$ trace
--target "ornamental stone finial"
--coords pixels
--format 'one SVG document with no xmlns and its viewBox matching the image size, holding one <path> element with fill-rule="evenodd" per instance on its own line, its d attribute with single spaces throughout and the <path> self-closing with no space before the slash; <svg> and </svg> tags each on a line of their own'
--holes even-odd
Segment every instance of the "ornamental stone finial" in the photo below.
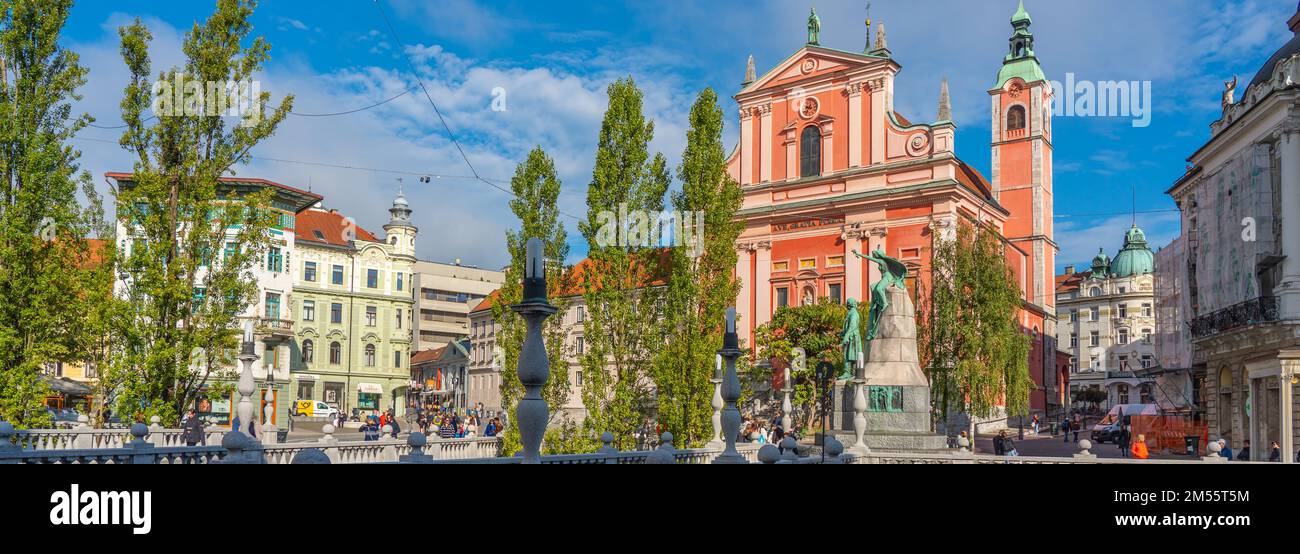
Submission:
<svg viewBox="0 0 1300 554">
<path fill-rule="evenodd" d="M 888 50 L 886 36 L 885 24 L 882 21 L 877 27 L 874 50 Z"/>
<path fill-rule="evenodd" d="M 942 122 L 952 121 L 952 116 L 948 81 L 945 76 L 941 83 L 941 89 L 938 110 L 937 121 Z"/>
<path fill-rule="evenodd" d="M 756 71 L 754 59 L 751 53 L 748 58 L 744 81 L 741 83 L 746 85 L 756 81 Z"/>
</svg>

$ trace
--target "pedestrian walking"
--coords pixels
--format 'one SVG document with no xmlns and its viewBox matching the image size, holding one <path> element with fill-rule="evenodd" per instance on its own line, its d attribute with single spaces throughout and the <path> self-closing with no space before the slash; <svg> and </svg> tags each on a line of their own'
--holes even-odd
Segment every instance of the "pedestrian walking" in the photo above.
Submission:
<svg viewBox="0 0 1300 554">
<path fill-rule="evenodd" d="M 1070 441 L 1071 423 L 1067 418 L 1061 422 L 1062 430 L 1063 442 L 1068 444 Z"/>
<path fill-rule="evenodd" d="M 380 437 L 380 430 L 378 424 L 378 419 L 373 416 L 368 416 L 360 429 L 363 435 L 363 441 L 377 441 Z"/>
<path fill-rule="evenodd" d="M 1134 442 L 1133 440 L 1130 450 L 1133 458 L 1143 460 L 1148 459 L 1149 455 L 1148 447 L 1145 442 L 1145 434 L 1139 434 Z"/>
<path fill-rule="evenodd" d="M 202 423 L 197 416 L 195 410 L 191 409 L 186 412 L 186 418 L 182 425 L 182 440 L 189 446 L 194 446 L 201 443 L 206 445 L 205 435 Z"/>
<path fill-rule="evenodd" d="M 1121 423 L 1120 428 L 1119 435 L 1117 439 L 1117 444 L 1123 457 L 1129 457 L 1131 443 L 1130 429 L 1128 425 Z"/>
<path fill-rule="evenodd" d="M 1251 456 L 1250 449 L 1251 445 L 1250 440 L 1243 440 L 1243 447 L 1237 455 L 1236 460 L 1241 461 L 1251 461 Z"/>
<path fill-rule="evenodd" d="M 1039 434 L 1040 426 L 1040 420 L 1038 414 L 1034 414 L 1032 418 L 1032 427 L 1035 435 Z"/>
<path fill-rule="evenodd" d="M 1281 458 L 1279 442 L 1274 440 L 1271 444 L 1271 449 L 1269 458 L 1269 462 L 1280 462 Z"/>
<path fill-rule="evenodd" d="M 389 426 L 390 424 L 392 429 L 391 436 L 394 438 L 398 438 L 401 429 L 396 418 L 392 418 L 389 422 Z"/>
</svg>

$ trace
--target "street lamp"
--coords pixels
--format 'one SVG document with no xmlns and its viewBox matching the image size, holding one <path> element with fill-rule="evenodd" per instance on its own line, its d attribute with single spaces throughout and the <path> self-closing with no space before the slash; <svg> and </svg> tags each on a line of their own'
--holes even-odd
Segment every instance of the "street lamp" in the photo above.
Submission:
<svg viewBox="0 0 1300 554">
<path fill-rule="evenodd" d="M 831 407 L 829 401 L 830 397 L 828 385 L 834 372 L 834 365 L 826 360 L 818 363 L 815 369 L 815 375 L 817 383 L 817 391 L 820 397 L 819 402 L 821 406 L 822 452 L 822 462 L 825 462 L 826 439 L 829 435 L 826 420 L 827 413 Z"/>
</svg>

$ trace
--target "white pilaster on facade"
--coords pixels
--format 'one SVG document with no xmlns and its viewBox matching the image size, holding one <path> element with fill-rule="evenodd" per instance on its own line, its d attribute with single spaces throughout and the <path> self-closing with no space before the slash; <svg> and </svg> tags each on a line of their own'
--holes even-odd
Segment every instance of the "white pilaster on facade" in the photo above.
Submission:
<svg viewBox="0 0 1300 554">
<path fill-rule="evenodd" d="M 740 282 L 741 287 L 737 309 L 743 331 L 738 334 L 747 341 L 746 345 L 753 346 L 752 330 L 756 327 L 750 308 L 750 302 L 753 297 L 754 285 L 751 269 L 754 255 L 754 247 L 750 244 L 738 245 L 738 259 L 736 269 L 736 275 Z"/>
<path fill-rule="evenodd" d="M 1279 408 L 1278 413 L 1280 421 L 1279 434 L 1280 451 L 1283 463 L 1294 463 L 1296 458 L 1295 443 L 1293 385 L 1292 381 L 1300 372 L 1300 357 L 1292 357 L 1300 353 L 1284 353 L 1279 378 Z"/>
<path fill-rule="evenodd" d="M 773 155 L 772 136 L 773 132 L 772 107 L 771 103 L 761 106 L 760 151 L 758 154 L 760 161 L 760 182 L 770 182 L 772 178 L 772 159 Z"/>
<path fill-rule="evenodd" d="M 786 158 L 785 171 L 785 180 L 794 180 L 800 178 L 797 162 L 796 138 L 793 130 L 787 132 L 783 144 L 785 147 Z"/>
<path fill-rule="evenodd" d="M 772 313 L 772 296 L 770 280 L 771 272 L 771 241 L 759 241 L 756 256 L 756 276 L 754 285 L 756 293 L 754 321 L 754 327 L 759 326 L 770 321 Z"/>
<path fill-rule="evenodd" d="M 870 123 L 870 130 L 871 164 L 879 164 L 885 162 L 885 144 L 886 140 L 885 131 L 886 94 L 882 79 L 870 82 L 870 100 L 871 104 Z"/>
<path fill-rule="evenodd" d="M 822 151 L 822 175 L 830 175 L 834 170 L 834 156 L 833 129 L 832 124 L 829 123 L 822 126 L 822 138 L 823 142 Z"/>
<path fill-rule="evenodd" d="M 850 84 L 845 88 L 848 95 L 848 123 L 849 127 L 848 146 L 848 159 L 850 167 L 859 167 L 863 164 L 861 159 L 862 107 L 862 89 L 864 84 L 860 82 Z"/>
<path fill-rule="evenodd" d="M 752 127 L 752 116 L 750 110 L 746 108 L 742 108 L 740 112 L 741 122 L 740 126 L 741 138 L 740 175 L 740 185 L 747 185 L 752 183 L 753 164 Z"/>
<path fill-rule="evenodd" d="M 1283 320 L 1300 318 L 1300 217 L 1294 214 L 1300 214 L 1300 127 L 1292 125 L 1282 131 L 1277 144 L 1280 161 L 1280 185 L 1282 206 L 1279 211 L 1282 215 L 1282 252 L 1285 257 L 1282 263 L 1282 276 L 1277 290 L 1281 306 L 1281 316 Z"/>
<path fill-rule="evenodd" d="M 862 293 L 863 289 L 862 260 L 853 254 L 854 249 L 863 254 L 862 240 L 866 233 L 861 229 L 849 228 L 842 233 L 842 238 L 844 242 L 845 276 L 845 289 L 844 298 L 855 298 L 860 301 L 865 300 Z"/>
</svg>

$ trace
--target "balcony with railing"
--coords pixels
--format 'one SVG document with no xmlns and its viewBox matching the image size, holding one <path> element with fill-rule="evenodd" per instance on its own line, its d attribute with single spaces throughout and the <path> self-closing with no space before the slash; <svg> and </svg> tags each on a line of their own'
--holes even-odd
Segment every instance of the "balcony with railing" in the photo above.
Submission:
<svg viewBox="0 0 1300 554">
<path fill-rule="evenodd" d="M 1197 317 L 1189 323 L 1194 340 L 1205 339 L 1226 332 L 1258 324 L 1274 323 L 1279 320 L 1279 303 L 1277 297 L 1267 296 L 1253 299 Z"/>
</svg>

